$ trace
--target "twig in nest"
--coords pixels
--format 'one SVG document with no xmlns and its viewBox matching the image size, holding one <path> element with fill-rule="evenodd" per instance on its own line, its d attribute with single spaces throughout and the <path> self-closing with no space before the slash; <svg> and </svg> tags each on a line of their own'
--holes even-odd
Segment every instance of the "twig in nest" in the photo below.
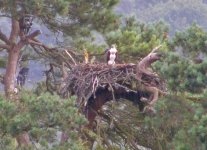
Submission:
<svg viewBox="0 0 207 150">
<path fill-rule="evenodd" d="M 96 76 L 93 82 L 92 94 L 93 92 L 94 94 L 94 98 L 95 96 L 95 92 L 98 85 L 98 81 L 99 83 L 97 76 Z"/>
<path fill-rule="evenodd" d="M 75 65 L 77 65 L 76 61 L 74 59 L 67 50 L 64 50 L 66 53 L 72 60 Z"/>
</svg>

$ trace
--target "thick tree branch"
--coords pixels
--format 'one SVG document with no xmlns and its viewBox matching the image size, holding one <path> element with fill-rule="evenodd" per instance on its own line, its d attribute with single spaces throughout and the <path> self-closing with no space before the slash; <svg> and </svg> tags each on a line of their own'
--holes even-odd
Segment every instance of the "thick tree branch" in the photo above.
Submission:
<svg viewBox="0 0 207 150">
<path fill-rule="evenodd" d="M 11 45 L 9 44 L 11 43 L 4 33 L 0 30 L 0 39 L 6 43 L 7 45 Z"/>
<path fill-rule="evenodd" d="M 37 42 L 36 42 L 31 39 L 33 39 L 40 34 L 41 34 L 40 30 L 37 30 L 35 31 L 29 35 L 25 37 L 21 37 L 21 39 L 18 43 L 17 46 L 20 50 L 24 45 L 29 44 L 36 44 L 34 45 L 38 44 L 42 44 Z"/>
<path fill-rule="evenodd" d="M 43 44 L 39 42 L 33 41 L 35 40 L 28 39 L 28 43 L 32 45 L 44 46 L 43 45 Z"/>
<path fill-rule="evenodd" d="M 44 48 L 46 50 L 53 50 L 56 48 L 49 48 L 49 47 L 45 45 L 41 42 L 38 40 L 34 38 L 30 39 L 28 41 L 29 44 L 34 45 L 40 46 Z"/>
<path fill-rule="evenodd" d="M 158 75 L 151 71 L 150 68 L 151 64 L 158 60 L 160 60 L 161 56 L 160 54 L 156 53 L 156 52 L 161 46 L 160 44 L 159 46 L 155 48 L 145 57 L 137 64 L 136 72 L 136 76 L 137 80 L 138 80 L 142 81 L 142 77 L 147 76 L 155 77 Z M 162 91 L 155 86 L 153 82 L 152 82 L 148 84 L 145 83 L 145 90 L 151 93 L 151 95 L 149 99 L 149 106 L 145 107 L 144 111 L 146 111 L 146 110 L 154 113 L 156 112 L 154 108 L 153 108 L 155 104 L 158 99 L 159 94 L 166 94 L 166 93 Z"/>
<path fill-rule="evenodd" d="M 149 71 L 149 67 L 152 66 L 150 65 L 161 58 L 161 55 L 155 52 L 162 46 L 160 45 L 155 48 L 145 57 L 137 64 L 137 79 L 141 80 L 142 75 L 145 74 L 150 76 L 154 76 L 157 74 L 153 73 L 150 69 Z"/>
<path fill-rule="evenodd" d="M 18 146 L 29 147 L 29 146 L 31 143 L 28 132 L 24 131 L 22 133 L 18 134 L 16 138 L 18 143 Z"/>
<path fill-rule="evenodd" d="M 14 18 L 12 18 L 12 24 L 10 38 L 9 39 L 13 44 L 16 43 L 17 38 L 19 34 L 20 29 L 19 28 L 19 24 L 18 20 L 17 20 Z"/>
<path fill-rule="evenodd" d="M 28 39 L 32 39 L 41 34 L 41 31 L 39 30 L 37 30 L 35 31 L 29 35 L 25 37 Z"/>
<path fill-rule="evenodd" d="M 27 44 L 26 41 L 21 41 L 17 44 L 16 48 L 19 50 L 20 50 Z"/>
</svg>

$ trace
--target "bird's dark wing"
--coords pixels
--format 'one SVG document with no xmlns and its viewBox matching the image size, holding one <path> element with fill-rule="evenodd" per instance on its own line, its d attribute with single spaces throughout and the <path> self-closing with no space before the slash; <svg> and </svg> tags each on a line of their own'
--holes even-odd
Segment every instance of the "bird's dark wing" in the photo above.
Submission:
<svg viewBox="0 0 207 150">
<path fill-rule="evenodd" d="M 106 62 L 107 60 L 107 64 L 110 59 L 110 52 L 108 50 L 106 54 L 107 55 L 107 59 Z"/>
<path fill-rule="evenodd" d="M 106 54 L 109 50 L 109 48 L 105 49 L 104 53 Z"/>
<path fill-rule="evenodd" d="M 116 55 L 115 59 L 115 63 L 117 60 L 118 54 L 116 51 L 115 57 Z M 118 50 L 117 49 L 117 51 L 118 51 Z"/>
</svg>

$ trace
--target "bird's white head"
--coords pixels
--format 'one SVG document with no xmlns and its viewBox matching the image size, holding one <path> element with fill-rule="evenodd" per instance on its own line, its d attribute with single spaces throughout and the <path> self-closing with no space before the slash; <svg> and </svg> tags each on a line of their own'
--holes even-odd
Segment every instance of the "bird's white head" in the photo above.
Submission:
<svg viewBox="0 0 207 150">
<path fill-rule="evenodd" d="M 116 50 L 116 44 L 112 44 L 111 47 L 111 48 L 115 48 Z"/>
</svg>

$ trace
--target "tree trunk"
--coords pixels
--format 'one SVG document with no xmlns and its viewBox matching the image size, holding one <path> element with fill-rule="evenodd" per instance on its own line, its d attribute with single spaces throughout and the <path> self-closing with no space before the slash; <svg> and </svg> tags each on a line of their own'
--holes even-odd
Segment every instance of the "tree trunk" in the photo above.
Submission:
<svg viewBox="0 0 207 150">
<path fill-rule="evenodd" d="M 28 132 L 25 131 L 21 133 L 16 136 L 16 139 L 18 143 L 18 148 L 19 146 L 28 147 L 30 144 L 31 146 L 31 144 Z"/>
<path fill-rule="evenodd" d="M 13 97 L 15 85 L 15 83 L 16 77 L 15 79 L 17 64 L 18 66 L 18 61 L 20 53 L 21 48 L 25 45 L 23 44 L 25 43 L 21 42 L 20 43 L 16 45 L 11 49 L 9 50 L 8 55 L 8 61 L 7 65 L 6 72 L 4 80 L 5 88 L 5 93 L 7 97 L 7 98 L 12 99 Z M 27 147 L 32 143 L 30 141 L 28 132 L 25 131 L 25 132 L 20 133 L 16 138 L 16 139 L 18 142 L 18 146 L 22 146 Z"/>
<path fill-rule="evenodd" d="M 15 45 L 12 49 L 9 50 L 8 55 L 8 60 L 7 64 L 5 77 L 4 80 L 4 85 L 5 93 L 8 98 L 11 98 L 14 93 L 15 83 L 16 68 L 17 68 L 20 51 L 20 49 L 19 45 Z"/>
</svg>

